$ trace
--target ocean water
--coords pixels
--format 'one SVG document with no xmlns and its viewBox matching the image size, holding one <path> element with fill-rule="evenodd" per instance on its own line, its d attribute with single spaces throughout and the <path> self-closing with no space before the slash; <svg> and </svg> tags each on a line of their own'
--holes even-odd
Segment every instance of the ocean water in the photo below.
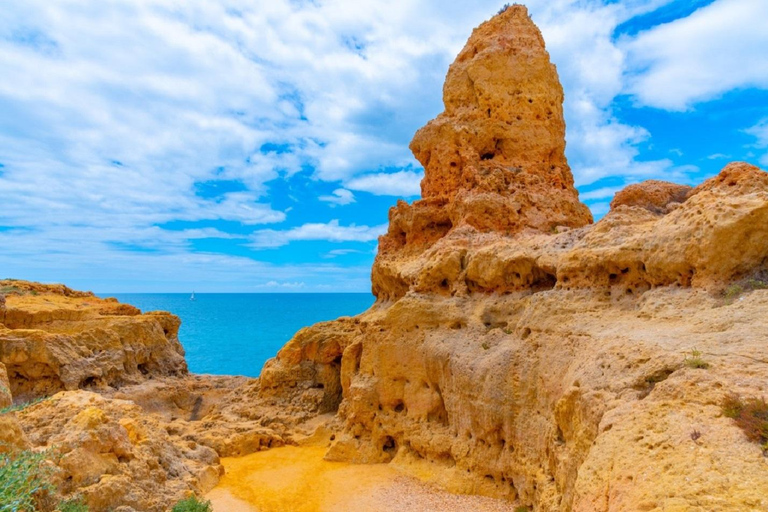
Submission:
<svg viewBox="0 0 768 512">
<path fill-rule="evenodd" d="M 163 310 L 178 315 L 182 321 L 179 338 L 186 351 L 186 358 L 191 372 L 258 377 L 266 360 L 275 356 L 278 350 L 301 328 L 321 321 L 332 320 L 341 316 L 352 316 L 363 312 L 373 304 L 375 298 L 369 294 L 346 293 L 342 294 L 196 294 L 196 300 L 191 302 L 189 294 L 118 294 L 112 295 L 122 302 L 134 305 L 144 311 Z"/>
</svg>

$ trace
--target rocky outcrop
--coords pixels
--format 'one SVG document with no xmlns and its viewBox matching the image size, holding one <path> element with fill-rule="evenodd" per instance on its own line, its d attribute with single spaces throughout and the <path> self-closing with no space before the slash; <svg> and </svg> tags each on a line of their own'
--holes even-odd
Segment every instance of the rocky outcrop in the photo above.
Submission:
<svg viewBox="0 0 768 512">
<path fill-rule="evenodd" d="M 162 510 L 184 493 L 207 490 L 218 479 L 218 456 L 239 455 L 295 442 L 331 413 L 328 459 L 419 466 L 434 482 L 455 491 L 501 497 L 538 511 L 768 510 L 768 479 L 763 448 L 748 439 L 719 406 L 728 394 L 762 398 L 768 391 L 764 343 L 768 335 L 768 173 L 746 163 L 733 163 L 695 189 L 657 181 L 633 185 L 616 195 L 609 213 L 596 224 L 578 198 L 564 154 L 562 91 L 540 35 L 522 6 L 511 6 L 476 30 L 448 73 L 444 92 L 445 112 L 417 133 L 411 147 L 425 168 L 422 201 L 394 206 L 371 275 L 377 303 L 365 314 L 304 328 L 266 365 L 260 380 L 186 375 L 174 316 L 148 313 L 66 288 L 5 281 L 1 290 L 9 295 L 0 330 L 0 364 L 6 365 L 14 399 L 70 389 L 12 415 L 0 415 L 0 429 L 19 447 L 62 448 L 58 464 L 63 495 L 84 494 L 92 510 Z"/>
<path fill-rule="evenodd" d="M 545 511 L 758 510 L 768 507 L 768 479 L 761 447 L 749 442 L 731 420 L 723 417 L 719 405 L 727 393 L 761 397 L 768 387 L 761 344 L 768 332 L 768 293 L 759 286 L 736 302 L 724 298 L 721 291 L 737 280 L 760 281 L 768 264 L 768 174 L 746 163 L 733 163 L 695 189 L 657 181 L 634 185 L 616 195 L 610 212 L 595 225 L 578 199 L 563 152 L 562 91 L 539 34 L 523 6 L 512 6 L 476 30 L 448 72 L 444 92 L 445 112 L 417 133 L 411 147 L 425 168 L 421 200 L 409 205 L 401 201 L 390 212 L 390 228 L 381 239 L 371 278 L 377 304 L 359 317 L 320 324 L 301 331 L 264 367 L 261 397 L 325 412 L 336 404 L 340 430 L 326 456 L 332 460 L 403 463 L 429 461 L 435 481 L 453 490 L 499 496 Z M 694 349 L 707 360 L 707 369 L 686 362 Z"/>
<path fill-rule="evenodd" d="M 19 413 L 19 420 L 31 443 L 38 450 L 48 450 L 57 467 L 54 482 L 61 494 L 78 494 L 91 510 L 108 510 L 116 506 L 129 507 L 124 510 L 164 512 L 177 501 L 194 492 L 202 493 L 212 489 L 223 473 L 217 453 L 213 449 L 169 434 L 167 427 L 132 402 L 105 398 L 94 393 L 82 391 L 68 391 L 59 394 Z"/>
<path fill-rule="evenodd" d="M 310 434 L 314 425 L 302 426 L 317 416 L 313 407 L 298 401 L 294 404 L 259 399 L 260 381 L 248 378 L 189 375 L 178 338 L 179 318 L 164 312 L 143 313 L 134 307 L 61 286 L 15 281 L 1 281 L 0 287 L 7 295 L 6 308 L 0 316 L 0 406 L 0 450 L 43 450 L 56 468 L 54 482 L 58 497 L 82 497 L 92 512 L 121 511 L 164 511 L 188 494 L 204 494 L 217 483 L 222 472 L 219 456 L 237 456 L 291 443 Z"/>
<path fill-rule="evenodd" d="M 6 306 L 4 311 L 0 310 L 0 363 L 4 364 L 8 374 L 11 393 L 21 401 L 50 395 L 58 391 L 123 385 L 140 382 L 151 377 L 186 374 L 187 370 L 183 349 L 178 339 L 179 318 L 163 311 L 141 314 L 138 309 L 111 299 L 101 299 L 89 293 L 75 291 L 61 285 L 51 285 L 8 280 L 0 282 L 0 289 L 6 290 Z"/>
<path fill-rule="evenodd" d="M 678 206 L 685 201 L 692 187 L 673 183 L 654 180 L 649 180 L 641 183 L 630 185 L 617 193 L 610 204 L 610 209 L 614 210 L 622 206 L 635 207 L 640 207 L 655 213 L 665 214 Z"/>
<path fill-rule="evenodd" d="M 0 362 L 0 409 L 10 406 L 12 403 L 12 397 L 10 389 L 10 384 L 5 366 Z"/>
</svg>

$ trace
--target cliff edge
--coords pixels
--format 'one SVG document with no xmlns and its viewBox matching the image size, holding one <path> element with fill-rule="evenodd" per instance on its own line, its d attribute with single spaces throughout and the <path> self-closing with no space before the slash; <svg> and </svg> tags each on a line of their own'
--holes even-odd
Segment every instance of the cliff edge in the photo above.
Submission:
<svg viewBox="0 0 768 512">
<path fill-rule="evenodd" d="M 421 200 L 391 208 L 389 231 L 382 237 L 371 277 L 377 303 L 365 314 L 303 329 L 267 364 L 261 378 L 261 398 L 308 406 L 319 412 L 336 412 L 339 431 L 326 456 L 332 460 L 430 465 L 438 483 L 456 491 L 503 497 L 545 511 L 756 510 L 768 508 L 768 468 L 760 445 L 750 441 L 720 406 L 727 396 L 762 397 L 766 392 L 766 360 L 761 354 L 768 331 L 768 280 L 768 173 L 738 161 L 695 188 L 655 181 L 630 186 L 616 195 L 609 213 L 595 225 L 578 197 L 564 153 L 563 93 L 540 34 L 523 7 L 516 4 L 476 29 L 449 70 L 444 89 L 445 111 L 416 133 L 410 148 L 425 167 Z"/>
</svg>

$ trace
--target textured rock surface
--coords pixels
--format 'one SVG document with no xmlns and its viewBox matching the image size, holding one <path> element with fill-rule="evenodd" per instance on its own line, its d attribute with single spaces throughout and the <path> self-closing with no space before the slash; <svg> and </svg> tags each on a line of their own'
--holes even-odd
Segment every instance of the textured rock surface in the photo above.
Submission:
<svg viewBox="0 0 768 512">
<path fill-rule="evenodd" d="M 0 443 L 9 449 L 49 450 L 50 459 L 58 468 L 55 484 L 63 497 L 83 496 L 93 512 L 101 512 L 123 507 L 122 511 L 163 511 L 189 493 L 201 494 L 213 488 L 222 472 L 217 457 L 243 455 L 290 443 L 310 433 L 314 425 L 304 429 L 302 422 L 315 419 L 316 407 L 297 401 L 297 405 L 258 398 L 260 387 L 258 379 L 188 375 L 182 349 L 177 337 L 179 318 L 164 312 L 142 313 L 134 307 L 61 286 L 15 281 L 2 281 L 0 287 L 7 295 L 7 308 L 1 314 L 0 328 L 0 408 L 10 405 L 12 397 L 19 412 L 0 413 Z M 49 397 L 26 406 L 30 399 Z"/>
<path fill-rule="evenodd" d="M 10 389 L 10 383 L 8 379 L 7 371 L 4 364 L 0 363 L 0 409 L 12 405 L 12 395 Z"/>
<path fill-rule="evenodd" d="M 640 207 L 655 213 L 667 213 L 686 200 L 693 187 L 655 180 L 649 180 L 642 183 L 630 185 L 616 194 L 610 204 L 610 208 L 614 210 L 621 206 L 633 206 Z"/>
<path fill-rule="evenodd" d="M 768 466 L 762 449 L 721 413 L 720 403 L 728 392 L 748 397 L 768 396 L 768 359 L 763 355 L 768 332 L 768 289 L 725 298 L 722 291 L 735 281 L 768 285 L 768 173 L 746 163 L 733 163 L 695 189 L 657 182 L 640 184 L 618 193 L 610 212 L 595 225 L 577 197 L 563 152 L 562 93 L 538 32 L 522 6 L 513 6 L 477 29 L 449 72 L 444 93 L 446 111 L 417 134 L 411 147 L 426 168 L 422 201 L 394 206 L 371 276 L 377 302 L 366 314 L 304 328 L 267 364 L 260 380 L 164 374 L 181 373 L 172 315 L 149 315 L 72 290 L 24 284 L 26 292 L 9 294 L 0 335 L 0 359 L 7 367 L 14 398 L 67 388 L 92 387 L 102 395 L 70 390 L 12 415 L 0 416 L 21 446 L 64 446 L 64 493 L 83 491 L 96 512 L 124 505 L 143 511 L 165 506 L 182 493 L 204 490 L 218 479 L 216 455 L 239 455 L 295 442 L 334 412 L 327 460 L 430 466 L 429 479 L 451 490 L 501 497 L 538 511 L 739 511 L 768 509 Z M 123 350 L 126 345 L 145 356 L 147 376 Z M 686 363 L 695 348 L 709 366 L 701 369 Z M 143 347 L 134 332 L 148 333 Z"/>
<path fill-rule="evenodd" d="M 50 395 L 61 390 L 72 390 L 84 387 L 94 388 L 140 382 L 150 377 L 186 374 L 187 370 L 182 347 L 178 340 L 179 319 L 169 313 L 155 312 L 141 315 L 138 309 L 111 299 L 101 299 L 87 292 L 77 292 L 60 285 L 49 285 L 8 280 L 0 282 L 0 289 L 6 290 L 6 309 L 0 312 L 0 361 L 7 369 L 11 391 L 18 400 L 25 400 Z"/>
<path fill-rule="evenodd" d="M 381 240 L 371 279 L 378 302 L 365 314 L 304 329 L 265 367 L 261 395 L 324 412 L 337 403 L 340 431 L 325 457 L 334 460 L 404 464 L 427 460 L 435 469 L 435 481 L 453 490 L 499 496 L 545 511 L 762 510 L 768 508 L 768 469 L 761 447 L 750 442 L 718 406 L 727 392 L 760 398 L 768 389 L 768 361 L 762 354 L 768 330 L 768 291 L 756 290 L 734 301 L 724 300 L 722 290 L 736 280 L 762 279 L 768 263 L 768 174 L 746 163 L 734 163 L 696 188 L 649 181 L 618 193 L 609 213 L 595 225 L 577 199 L 562 151 L 561 90 L 538 33 L 523 7 L 514 6 L 477 29 L 449 72 L 444 92 L 446 112 L 417 133 L 411 147 L 424 166 L 423 199 L 411 205 L 401 202 L 390 211 L 390 229 Z M 695 348 L 708 363 L 708 369 L 691 368 L 685 360 Z"/>
<path fill-rule="evenodd" d="M 82 391 L 69 391 L 60 393 L 19 413 L 20 422 L 32 445 L 39 449 L 49 449 L 57 466 L 56 481 L 62 494 L 78 493 L 93 511 L 107 510 L 116 506 L 126 506 L 138 511 L 163 512 L 173 504 L 193 492 L 203 493 L 214 487 L 223 472 L 217 454 L 213 449 L 171 435 L 163 425 L 132 402 L 108 399 L 93 393 Z"/>
<path fill-rule="evenodd" d="M 515 6 L 477 28 L 449 70 L 443 93 L 445 111 L 416 133 L 410 148 L 426 170 L 422 186 L 423 199 L 411 205 L 401 201 L 390 211 L 389 232 L 380 240 L 379 253 L 373 272 L 373 290 L 379 297 L 398 298 L 408 289 L 392 272 L 402 265 L 401 258 L 422 251 L 452 232 L 495 232 L 513 234 L 528 230 L 550 232 L 559 226 L 580 227 L 591 223 L 592 217 L 586 206 L 580 203 L 564 153 L 565 126 L 562 113 L 563 92 L 539 31 L 522 6 Z"/>
</svg>

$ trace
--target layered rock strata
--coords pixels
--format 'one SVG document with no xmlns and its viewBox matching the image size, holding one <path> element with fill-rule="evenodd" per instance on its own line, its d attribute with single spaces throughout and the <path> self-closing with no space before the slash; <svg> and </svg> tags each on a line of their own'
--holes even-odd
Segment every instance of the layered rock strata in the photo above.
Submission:
<svg viewBox="0 0 768 512">
<path fill-rule="evenodd" d="M 761 397 L 768 387 L 762 344 L 768 334 L 768 291 L 755 290 L 734 301 L 723 297 L 722 291 L 736 281 L 764 283 L 768 254 L 768 174 L 749 164 L 735 162 L 696 188 L 655 181 L 629 187 L 616 195 L 610 212 L 595 225 L 578 199 L 563 151 L 562 91 L 540 35 L 523 6 L 513 6 L 476 29 L 448 73 L 444 90 L 445 112 L 418 132 L 410 146 L 425 168 L 421 200 L 411 205 L 401 202 L 390 211 L 390 230 L 381 238 L 371 280 L 377 304 L 359 317 L 320 324 L 301 331 L 265 368 L 261 378 L 261 396 L 325 411 L 336 410 L 341 429 L 327 455 L 330 460 L 432 464 L 439 482 L 454 490 L 505 497 L 541 511 L 760 510 L 768 507 L 768 475 L 761 447 L 748 441 L 732 420 L 722 416 L 720 404 L 727 393 Z M 694 350 L 707 360 L 707 369 L 686 363 Z"/>
<path fill-rule="evenodd" d="M 22 281 L 0 280 L 0 290 L 5 290 L 5 308 L 0 310 L 0 360 L 9 375 L 12 395 L 24 400 L 52 394 L 57 391 L 122 385 L 140 382 L 152 377 L 187 374 L 187 369 L 183 349 L 178 339 L 179 318 L 166 312 L 154 312 L 143 314 L 135 307 L 119 303 L 114 299 L 101 299 L 90 293 L 74 291 L 61 285 L 44 285 Z"/>
</svg>

